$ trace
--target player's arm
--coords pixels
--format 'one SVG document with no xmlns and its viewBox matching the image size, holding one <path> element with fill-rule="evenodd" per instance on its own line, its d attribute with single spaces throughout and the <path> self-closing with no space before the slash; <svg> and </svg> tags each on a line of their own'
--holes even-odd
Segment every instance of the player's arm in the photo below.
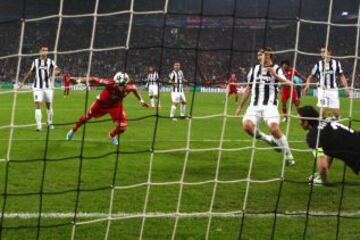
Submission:
<svg viewBox="0 0 360 240">
<path fill-rule="evenodd" d="M 251 93 L 251 89 L 249 83 L 245 88 L 245 90 L 242 96 L 235 113 L 236 116 L 239 116 L 241 112 L 243 107 L 248 99 Z"/>
<path fill-rule="evenodd" d="M 29 70 L 22 81 L 20 82 L 19 87 L 20 87 L 32 77 L 33 71 L 31 70 Z"/>
<path fill-rule="evenodd" d="M 286 79 L 286 78 L 280 69 L 279 68 L 278 72 L 272 67 L 268 67 L 267 70 L 274 76 L 276 80 L 284 84 L 284 85 L 291 86 L 294 84 L 290 81 Z"/>
<path fill-rule="evenodd" d="M 309 88 L 310 85 L 313 81 L 314 83 L 315 78 L 314 75 L 310 74 L 306 80 L 305 86 L 304 87 L 302 91 L 302 96 L 306 96 L 306 93 Z"/>
<path fill-rule="evenodd" d="M 304 82 L 306 82 L 307 78 L 306 80 L 306 77 L 301 74 L 301 73 L 294 69 L 294 75 L 298 77 Z"/>
<path fill-rule="evenodd" d="M 319 175 L 321 178 L 324 185 L 329 185 L 329 170 L 331 166 L 333 158 L 324 154 L 322 155 L 317 157 L 317 166 Z"/>
<path fill-rule="evenodd" d="M 340 80 L 348 96 L 350 96 L 351 92 L 350 94 L 350 89 L 348 85 L 347 80 L 344 74 L 342 73 L 338 76 L 340 76 Z"/>
<path fill-rule="evenodd" d="M 315 77 L 319 70 L 319 68 L 318 64 L 315 64 L 311 71 L 311 73 L 308 77 L 306 81 L 305 86 L 302 91 L 302 95 L 305 96 L 307 91 L 309 88 L 310 84 L 316 80 Z"/>
<path fill-rule="evenodd" d="M 147 107 L 148 108 L 149 106 L 143 99 L 142 97 L 138 91 L 135 85 L 130 86 L 132 87 L 128 86 L 128 91 L 132 92 L 138 100 L 143 107 Z"/>
<path fill-rule="evenodd" d="M 35 70 L 35 59 L 32 63 L 30 70 L 29 70 L 22 81 L 20 82 L 19 87 L 20 87 L 31 78 L 33 73 Z"/>
</svg>

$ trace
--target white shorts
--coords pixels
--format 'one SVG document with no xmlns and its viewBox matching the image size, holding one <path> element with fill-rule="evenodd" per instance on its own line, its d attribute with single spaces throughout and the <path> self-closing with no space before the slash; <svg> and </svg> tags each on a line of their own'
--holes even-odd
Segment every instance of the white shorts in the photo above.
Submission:
<svg viewBox="0 0 360 240">
<path fill-rule="evenodd" d="M 173 103 L 186 103 L 186 100 L 184 92 L 172 92 L 171 94 L 171 98 Z"/>
<path fill-rule="evenodd" d="M 277 106 L 273 105 L 268 105 L 270 106 L 249 106 L 243 118 L 243 123 L 248 120 L 252 121 L 257 126 L 259 122 L 262 118 L 265 122 L 269 127 L 272 123 L 276 123 L 279 124 L 280 122 L 280 117 Z"/>
<path fill-rule="evenodd" d="M 52 103 L 53 99 L 53 90 L 51 89 L 42 89 L 44 90 L 39 89 L 35 89 L 34 88 L 33 93 L 34 102 L 43 102 Z"/>
<path fill-rule="evenodd" d="M 338 89 L 323 89 L 319 88 L 317 89 L 317 93 L 318 101 L 317 106 L 321 108 L 325 108 L 338 109 L 340 106 Z"/>
<path fill-rule="evenodd" d="M 150 97 L 154 96 L 158 96 L 159 92 L 158 87 L 157 85 L 150 85 L 148 90 L 149 94 Z"/>
</svg>

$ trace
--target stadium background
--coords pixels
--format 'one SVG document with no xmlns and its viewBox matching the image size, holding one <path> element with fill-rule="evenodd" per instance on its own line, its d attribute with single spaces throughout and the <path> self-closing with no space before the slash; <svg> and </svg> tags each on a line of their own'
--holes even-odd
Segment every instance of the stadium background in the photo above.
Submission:
<svg viewBox="0 0 360 240">
<path fill-rule="evenodd" d="M 256 142 L 256 150 L 252 158 L 252 140 L 240 129 L 240 119 L 231 117 L 235 110 L 235 105 L 231 99 L 225 107 L 223 93 L 192 93 L 187 95 L 192 120 L 174 123 L 168 120 L 170 98 L 168 93 L 161 95 L 162 107 L 159 115 L 145 109 L 141 109 L 133 98 L 126 99 L 126 109 L 130 119 L 128 131 L 122 137 L 119 152 L 106 139 L 106 130 L 114 127 L 108 119 L 89 123 L 83 136 L 80 132 L 71 143 L 63 139 L 74 120 L 84 112 L 85 105 L 96 98 L 97 91 L 76 91 L 66 100 L 58 90 L 55 96 L 55 131 L 35 134 L 33 127 L 12 127 L 33 124 L 33 107 L 31 92 L 19 91 L 17 102 L 13 104 L 15 93 L 5 91 L 0 96 L 0 132 L 1 136 L 0 159 L 6 158 L 12 128 L 14 132 L 9 159 L 0 163 L 1 208 L 0 237 L 6 239 L 70 239 L 72 235 L 77 239 L 171 239 L 172 235 L 177 239 L 323 239 L 357 239 L 360 234 L 358 230 L 360 210 L 356 200 L 359 195 L 359 178 L 349 171 L 345 176 L 341 162 L 334 162 L 331 178 L 334 188 L 312 188 L 306 181 L 314 166 L 304 140 L 305 133 L 298 127 L 293 117 L 289 125 L 281 124 L 282 130 L 286 131 L 297 163 L 294 168 L 286 169 L 282 179 L 282 157 L 263 143 Z M 216 86 L 225 81 L 231 71 L 235 71 L 243 83 L 246 70 L 254 64 L 257 49 L 265 44 L 277 51 L 288 50 L 274 55 L 276 63 L 285 58 L 293 60 L 296 37 L 296 25 L 299 18 L 324 23 L 301 22 L 296 68 L 306 76 L 318 58 L 319 48 L 325 44 L 330 0 L 294 0 L 252 1 L 238 0 L 234 11 L 234 1 L 196 0 L 169 0 L 168 14 L 142 15 L 134 15 L 129 50 L 111 50 L 94 52 L 90 75 L 112 76 L 114 72 L 125 68 L 139 83 L 143 78 L 147 64 L 155 64 L 160 70 L 161 79 L 165 79 L 175 59 L 181 61 L 186 76 L 197 85 Z M 59 1 L 21 0 L 5 1 L 0 2 L 1 23 L 0 80 L 2 86 L 15 81 L 18 60 L 21 20 L 58 14 Z M 64 70 L 78 76 L 87 75 L 91 33 L 94 16 L 63 18 L 59 41 L 57 63 Z M 97 18 L 94 48 L 118 47 L 126 44 L 130 13 Z M 54 49 L 58 18 L 26 22 L 22 53 L 36 55 L 40 44 L 48 44 L 50 51 Z M 329 45 L 337 56 L 354 55 L 356 43 L 356 26 L 331 26 Z M 357 24 L 359 0 L 334 0 L 331 22 L 341 24 Z M 88 14 L 94 12 L 95 0 L 78 1 L 64 0 L 63 15 Z M 359 101 L 342 98 L 342 117 L 353 116 L 352 127 L 360 130 Z M 100 0 L 98 14 L 130 9 L 131 1 L 110 1 Z M 163 10 L 165 1 L 134 0 L 134 11 Z M 354 57 L 341 59 L 346 76 L 350 78 L 353 70 Z M 34 56 L 23 56 L 20 68 L 20 80 L 29 68 Z M 304 97 L 301 103 L 315 105 L 316 98 Z M 356 66 L 355 88 L 359 83 L 359 65 Z M 86 49 L 79 53 L 62 52 Z M 150 169 L 151 156 L 154 152 L 153 165 Z M 12 123 L 12 111 L 15 107 L 15 118 Z M 183 196 L 179 197 L 179 188 L 183 188 Z M 215 198 L 211 197 L 217 183 Z M 209 225 L 210 214 L 214 219 Z M 174 221 L 180 219 L 176 228 Z M 217 171 L 219 183 L 215 181 Z M 114 199 L 109 200 L 113 191 Z M 188 153 L 187 166 L 185 160 Z"/>
</svg>

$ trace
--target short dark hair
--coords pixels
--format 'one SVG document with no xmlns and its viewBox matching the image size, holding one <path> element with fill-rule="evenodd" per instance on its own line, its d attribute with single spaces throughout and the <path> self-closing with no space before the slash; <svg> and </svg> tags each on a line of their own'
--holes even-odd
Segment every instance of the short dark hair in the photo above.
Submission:
<svg viewBox="0 0 360 240">
<path fill-rule="evenodd" d="M 259 50 L 264 53 L 266 52 L 270 52 L 269 53 L 271 59 L 272 57 L 273 56 L 271 52 L 272 52 L 272 48 L 267 46 L 263 47 Z"/>
<path fill-rule="evenodd" d="M 45 44 L 41 44 L 40 47 L 40 49 L 45 48 L 49 48 L 48 45 Z"/>
<path fill-rule="evenodd" d="M 320 48 L 322 49 L 322 48 L 327 50 L 328 52 L 332 52 L 332 50 L 328 45 L 327 47 L 325 46 Z"/>
<path fill-rule="evenodd" d="M 287 59 L 283 60 L 282 60 L 280 64 L 280 66 L 284 65 L 285 64 L 289 66 L 290 66 L 290 61 Z"/>
<path fill-rule="evenodd" d="M 317 126 L 319 123 L 318 117 L 319 119 L 319 114 L 317 110 L 312 106 L 306 105 L 308 106 L 304 106 L 298 109 L 298 115 L 299 113 L 300 117 L 309 118 L 314 118 L 312 119 L 303 119 L 307 121 L 308 121 L 311 126 Z"/>
</svg>

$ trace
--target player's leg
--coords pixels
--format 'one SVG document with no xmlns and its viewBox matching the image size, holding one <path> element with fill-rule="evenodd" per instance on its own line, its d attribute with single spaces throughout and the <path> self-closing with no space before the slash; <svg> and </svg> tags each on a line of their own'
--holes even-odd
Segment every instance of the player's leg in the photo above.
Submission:
<svg viewBox="0 0 360 240">
<path fill-rule="evenodd" d="M 235 95 L 235 102 L 238 103 L 239 99 L 239 94 L 237 92 Z"/>
<path fill-rule="evenodd" d="M 150 96 L 150 106 L 151 108 L 155 108 L 155 100 L 153 96 Z"/>
<path fill-rule="evenodd" d="M 328 95 L 329 95 L 329 91 L 319 88 L 317 90 L 318 100 L 317 105 L 320 109 L 320 116 L 322 116 L 322 118 L 326 118 L 327 116 L 327 111 L 329 107 L 329 101 L 330 99 Z"/>
<path fill-rule="evenodd" d="M 181 106 L 180 104 L 180 114 L 181 118 L 185 118 L 186 116 L 186 102 L 185 95 L 186 94 L 182 93 L 180 95 Z"/>
<path fill-rule="evenodd" d="M 122 105 L 120 105 L 114 108 L 109 112 L 115 124 L 115 128 L 110 132 L 109 133 L 109 138 L 114 145 L 118 145 L 119 143 L 119 136 L 126 131 L 127 125 L 127 120 L 125 112 L 123 109 Z"/>
<path fill-rule="evenodd" d="M 267 124 L 268 127 L 278 146 L 284 151 L 286 162 L 287 165 L 290 166 L 295 164 L 288 142 L 285 135 L 282 132 L 279 126 L 280 118 L 278 111 L 276 106 L 268 106 L 264 112 L 264 119 Z"/>
<path fill-rule="evenodd" d="M 296 89 L 294 87 L 293 91 L 292 102 L 296 108 L 297 112 L 299 111 L 300 105 L 300 101 L 298 93 Z"/>
<path fill-rule="evenodd" d="M 271 136 L 266 134 L 262 132 L 258 129 L 258 122 L 260 118 L 260 114 L 254 109 L 250 106 L 247 110 L 243 118 L 243 128 L 247 134 L 251 135 L 249 136 L 254 136 L 254 134 L 257 139 L 260 139 L 268 143 L 270 143 L 272 140 Z"/>
<path fill-rule="evenodd" d="M 154 89 L 153 94 L 155 105 L 156 108 L 160 108 L 161 106 L 160 107 L 159 92 L 159 87 L 156 85 L 154 85 Z"/>
<path fill-rule="evenodd" d="M 180 99 L 179 93 L 172 92 L 171 95 L 172 103 L 170 111 L 170 117 L 172 120 L 176 120 L 175 115 L 177 106 L 178 106 L 180 101 L 179 97 Z"/>
<path fill-rule="evenodd" d="M 290 95 L 288 89 L 283 86 L 281 89 L 281 99 L 282 111 L 284 118 L 283 117 L 283 122 L 287 122 L 288 118 L 287 105 L 288 99 L 289 101 Z"/>
<path fill-rule="evenodd" d="M 68 132 L 66 136 L 67 141 L 68 140 L 71 140 L 73 136 L 76 132 L 81 126 L 82 125 L 93 117 L 99 117 L 104 115 L 106 113 L 102 111 L 100 106 L 96 102 L 92 104 L 86 114 L 81 116 L 78 120 Z"/>
<path fill-rule="evenodd" d="M 161 108 L 159 97 L 157 94 L 155 97 L 154 95 L 155 103 L 156 108 Z"/>
<path fill-rule="evenodd" d="M 41 90 L 34 90 L 33 94 L 35 107 L 35 115 L 36 127 L 36 131 L 41 131 L 42 129 L 42 116 L 41 107 L 43 99 L 43 91 Z"/>
<path fill-rule="evenodd" d="M 333 117 L 337 120 L 339 119 L 340 115 L 340 104 L 338 92 L 337 90 L 329 90 L 328 96 L 329 98 L 329 108 L 331 108 L 333 112 Z"/>
<path fill-rule="evenodd" d="M 53 123 L 53 110 L 52 106 L 53 96 L 53 90 L 44 90 L 44 100 L 46 104 L 47 112 L 47 123 L 49 128 L 52 129 L 54 128 Z"/>
</svg>

